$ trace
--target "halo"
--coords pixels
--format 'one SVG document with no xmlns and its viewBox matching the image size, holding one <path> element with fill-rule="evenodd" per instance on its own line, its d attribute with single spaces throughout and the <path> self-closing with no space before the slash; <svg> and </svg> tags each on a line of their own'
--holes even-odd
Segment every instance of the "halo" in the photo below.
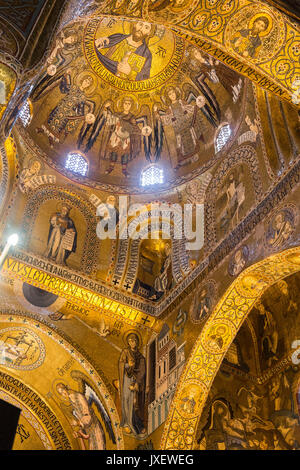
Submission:
<svg viewBox="0 0 300 470">
<path fill-rule="evenodd" d="M 57 392 L 56 387 L 59 383 L 61 383 L 67 387 L 70 388 L 70 386 L 66 381 L 61 378 L 56 378 L 58 379 L 54 379 L 51 386 L 53 394 L 61 401 L 65 403 L 67 403 L 67 400 L 66 400 Z"/>
<path fill-rule="evenodd" d="M 42 162 L 35 157 L 31 157 L 28 161 L 27 163 L 27 167 L 30 168 L 34 162 L 38 161 L 38 162 L 40 165 L 40 171 L 44 169 L 44 166 Z"/>
<path fill-rule="evenodd" d="M 62 201 L 61 201 L 57 203 L 56 209 L 59 213 L 60 212 L 63 206 L 67 206 L 69 209 L 70 210 L 72 209 L 72 205 L 70 203 Z"/>
<path fill-rule="evenodd" d="M 176 94 L 178 99 L 182 99 L 182 92 L 178 86 L 174 84 L 166 84 L 161 90 L 161 98 L 163 103 L 168 106 L 171 102 L 168 96 L 168 90 L 172 88 L 175 89 Z"/>
<path fill-rule="evenodd" d="M 158 43 L 163 39 L 159 37 L 154 34 L 154 35 L 150 37 L 148 44 L 149 49 L 150 48 L 158 44 Z M 151 43 L 151 39 L 154 39 L 153 43 L 152 41 Z M 158 39 L 155 39 L 156 38 Z"/>
<path fill-rule="evenodd" d="M 274 226 L 276 219 L 279 215 L 281 215 L 283 219 L 283 223 L 284 222 L 288 221 L 286 219 L 286 212 L 283 210 L 278 211 L 275 215 L 274 213 L 274 216 L 272 218 L 271 225 L 273 230 L 277 230 L 276 229 Z"/>
<path fill-rule="evenodd" d="M 90 72 L 85 70 L 76 75 L 76 76 L 74 80 L 75 85 L 80 86 L 80 84 L 84 78 L 92 77 L 93 82 L 84 92 L 87 97 L 89 97 L 93 95 L 96 90 L 97 86 L 97 80 L 93 74 Z"/>
<path fill-rule="evenodd" d="M 74 26 L 70 26 L 70 27 L 67 26 L 66 28 L 61 31 L 62 35 L 65 37 L 72 35 L 74 36 L 78 36 L 78 30 L 75 29 Z"/>
<path fill-rule="evenodd" d="M 154 32 L 149 38 L 148 41 L 148 46 L 149 48 L 152 47 L 157 44 L 162 40 L 165 35 L 166 30 L 164 26 L 162 25 L 156 25 Z M 158 30 L 160 30 L 162 34 L 161 35 L 157 34 Z M 152 39 L 154 39 L 155 40 L 151 42 Z"/>
<path fill-rule="evenodd" d="M 134 95 L 130 94 L 125 94 L 119 98 L 117 102 L 116 107 L 118 112 L 122 112 L 123 111 L 122 106 L 122 104 L 126 98 L 128 98 L 133 101 L 133 107 L 132 111 L 134 112 L 138 112 L 139 106 L 137 99 Z"/>
<path fill-rule="evenodd" d="M 127 20 L 123 20 L 122 25 L 123 33 L 127 35 L 130 35 L 131 33 L 132 21 Z"/>
<path fill-rule="evenodd" d="M 127 339 L 129 335 L 134 334 L 138 337 L 139 341 L 138 349 L 139 348 L 140 350 L 143 345 L 142 337 L 140 333 L 136 330 L 130 329 L 132 330 L 127 330 L 123 335 L 123 341 L 126 347 L 128 347 Z"/>
<path fill-rule="evenodd" d="M 151 22 L 146 20 L 142 20 L 137 19 L 133 20 L 123 20 L 122 28 L 124 33 L 124 34 L 129 35 L 131 34 L 133 24 L 138 21 L 142 22 L 143 23 L 147 23 L 151 24 L 151 31 L 149 35 L 146 39 L 146 41 L 148 44 L 149 46 L 149 41 L 154 37 L 156 32 L 157 26 Z"/>
<path fill-rule="evenodd" d="M 259 33 L 259 36 L 262 37 L 266 36 L 269 34 L 273 27 L 273 19 L 269 14 L 264 11 L 260 12 L 262 13 L 257 13 L 257 14 L 253 16 L 249 22 L 249 29 L 251 30 L 255 21 L 259 18 L 261 17 L 265 17 L 268 19 L 269 23 L 268 28 L 263 32 Z"/>
<path fill-rule="evenodd" d="M 222 400 L 216 399 L 212 404 L 212 409 L 211 407 L 212 413 L 212 420 L 213 418 L 213 413 L 217 412 L 216 411 L 216 407 L 221 405 L 221 406 L 227 414 L 230 413 L 229 408 L 228 410 L 228 405 L 221 401 Z"/>
</svg>

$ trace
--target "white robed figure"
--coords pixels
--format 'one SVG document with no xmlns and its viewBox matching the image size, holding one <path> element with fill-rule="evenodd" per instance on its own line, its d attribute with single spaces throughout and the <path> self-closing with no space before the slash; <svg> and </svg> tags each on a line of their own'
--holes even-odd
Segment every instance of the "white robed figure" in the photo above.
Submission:
<svg viewBox="0 0 300 470">
<path fill-rule="evenodd" d="M 71 253 L 76 251 L 77 243 L 77 231 L 73 220 L 68 216 L 71 209 L 68 205 L 64 204 L 61 209 L 61 211 L 52 215 L 50 219 L 50 227 L 48 237 L 47 250 L 46 248 L 45 256 L 59 264 L 66 264 L 67 259 Z"/>
</svg>

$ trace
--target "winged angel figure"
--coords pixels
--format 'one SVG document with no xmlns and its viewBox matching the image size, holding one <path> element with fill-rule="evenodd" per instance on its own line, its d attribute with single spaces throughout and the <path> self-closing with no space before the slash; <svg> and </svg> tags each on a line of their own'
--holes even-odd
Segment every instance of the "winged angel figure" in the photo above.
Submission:
<svg viewBox="0 0 300 470">
<path fill-rule="evenodd" d="M 86 153 L 91 150 L 98 139 L 99 160 L 110 161 L 105 173 L 109 174 L 113 172 L 116 165 L 122 165 L 122 172 L 125 177 L 129 177 L 128 164 L 143 153 L 148 163 L 155 163 L 160 160 L 162 153 L 168 153 L 171 160 L 171 154 L 177 155 L 171 163 L 175 170 L 192 161 L 196 161 L 200 157 L 196 154 L 201 144 L 205 142 L 204 135 L 206 129 L 201 114 L 210 124 L 214 123 L 211 110 L 207 104 L 204 96 L 197 96 L 193 93 L 189 93 L 187 100 L 182 99 L 182 93 L 178 87 L 170 86 L 165 90 L 165 94 L 162 98 L 165 105 L 162 110 L 158 104 L 154 104 L 152 116 L 148 107 L 142 107 L 141 113 L 137 115 L 139 105 L 131 95 L 126 96 L 115 105 L 112 101 L 108 100 L 99 111 L 93 123 L 87 123 L 81 130 L 78 140 L 78 147 Z M 171 147 L 176 141 L 176 149 Z M 114 108 L 118 108 L 117 112 Z"/>
<path fill-rule="evenodd" d="M 60 405 L 64 413 L 68 419 L 73 429 L 74 436 L 79 439 L 82 450 L 106 450 L 106 438 L 102 423 L 103 423 L 106 431 L 113 444 L 117 444 L 111 420 L 107 412 L 88 377 L 78 371 L 71 371 L 72 378 L 78 382 L 79 391 L 74 390 L 64 383 L 59 383 L 55 386 L 57 392 L 63 400 Z"/>
<path fill-rule="evenodd" d="M 98 140 L 99 156 L 99 161 L 108 161 L 108 165 L 105 171 L 106 175 L 112 173 L 115 169 L 116 165 L 121 165 L 123 175 L 126 177 L 130 176 L 128 170 L 128 164 L 143 153 L 147 161 L 151 163 L 156 162 L 160 159 L 163 141 L 163 129 L 160 121 L 155 124 L 154 129 L 150 126 L 151 122 L 151 118 L 149 110 L 139 116 L 136 115 L 138 105 L 132 96 L 126 96 L 115 106 L 111 100 L 106 102 L 97 115 L 93 125 L 88 124 L 81 130 L 78 140 L 78 149 L 83 148 L 86 154 L 92 148 Z"/>
</svg>

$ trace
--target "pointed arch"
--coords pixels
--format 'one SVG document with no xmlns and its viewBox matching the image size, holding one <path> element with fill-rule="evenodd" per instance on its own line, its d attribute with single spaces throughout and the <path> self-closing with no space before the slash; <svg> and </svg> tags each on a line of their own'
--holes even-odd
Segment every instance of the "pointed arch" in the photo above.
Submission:
<svg viewBox="0 0 300 470">
<path fill-rule="evenodd" d="M 168 418 L 165 425 L 161 443 L 161 449 L 186 450 L 194 449 L 195 435 L 202 411 L 215 377 L 230 346 L 241 326 L 257 301 L 270 286 L 290 275 L 300 271 L 300 246 L 273 255 L 257 263 L 243 271 L 234 281 L 219 301 L 200 334 L 196 342 L 182 375 L 170 409 Z M 183 405 L 190 396 L 196 404 L 190 408 Z"/>
</svg>

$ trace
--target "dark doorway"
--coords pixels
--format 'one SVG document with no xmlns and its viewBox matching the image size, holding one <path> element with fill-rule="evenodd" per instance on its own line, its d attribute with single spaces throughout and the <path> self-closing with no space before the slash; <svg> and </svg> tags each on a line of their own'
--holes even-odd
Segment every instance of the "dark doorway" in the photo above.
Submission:
<svg viewBox="0 0 300 470">
<path fill-rule="evenodd" d="M 13 445 L 14 440 L 18 423 L 19 417 L 21 410 L 18 408 L 0 399 L 0 450 L 11 450 Z"/>
</svg>

